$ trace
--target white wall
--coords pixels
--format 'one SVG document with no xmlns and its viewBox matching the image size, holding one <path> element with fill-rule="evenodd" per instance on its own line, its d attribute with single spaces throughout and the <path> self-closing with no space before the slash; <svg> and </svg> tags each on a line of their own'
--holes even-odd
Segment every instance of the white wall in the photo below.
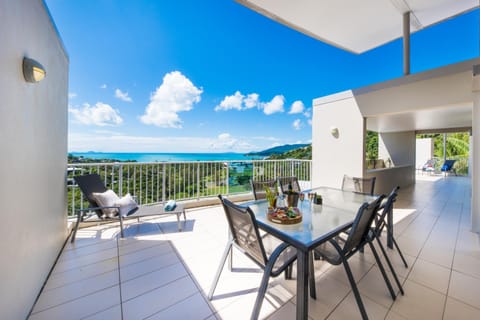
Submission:
<svg viewBox="0 0 480 320">
<path fill-rule="evenodd" d="M 379 158 L 387 160 L 386 159 L 390 158 L 392 162 L 392 166 L 407 165 L 415 165 L 416 136 L 414 131 L 409 131 L 407 132 L 383 133 L 379 133 Z"/>
<path fill-rule="evenodd" d="M 425 163 L 429 160 L 433 158 L 434 146 L 433 138 L 423 138 L 421 139 L 416 139 L 416 156 L 415 167 L 418 168 L 422 168 Z"/>
<path fill-rule="evenodd" d="M 1 174 L 0 187 L 1 205 L 0 217 L 0 253 L 1 257 L 0 270 L 0 319 L 25 319 L 29 312 L 66 238 L 66 193 L 67 117 L 68 59 L 42 0 L 0 0 L 0 148 L 1 152 L 0 161 Z M 47 76 L 42 82 L 35 84 L 25 83 L 22 71 L 22 60 L 25 55 L 38 61 L 46 68 Z"/>
<path fill-rule="evenodd" d="M 313 113 L 312 140 L 312 187 L 325 186 L 340 188 L 344 174 L 361 177 L 364 175 L 364 146 L 365 122 L 359 110 L 355 99 L 350 90 L 342 93 L 314 100 Z M 338 137 L 332 136 L 331 131 L 333 127 L 338 129 Z"/>
</svg>

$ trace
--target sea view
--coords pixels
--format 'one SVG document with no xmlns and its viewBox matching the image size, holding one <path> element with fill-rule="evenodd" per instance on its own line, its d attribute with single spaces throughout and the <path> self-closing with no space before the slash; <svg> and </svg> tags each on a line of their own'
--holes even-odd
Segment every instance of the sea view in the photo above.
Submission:
<svg viewBox="0 0 480 320">
<path fill-rule="evenodd" d="M 81 157 L 93 159 L 113 159 L 123 161 L 128 161 L 128 160 L 140 162 L 170 162 L 193 161 L 219 161 L 226 160 L 230 161 L 243 160 L 250 160 L 261 159 L 264 157 L 256 156 L 249 156 L 239 153 L 114 153 L 92 152 L 71 152 L 70 154 L 77 157 Z"/>
</svg>

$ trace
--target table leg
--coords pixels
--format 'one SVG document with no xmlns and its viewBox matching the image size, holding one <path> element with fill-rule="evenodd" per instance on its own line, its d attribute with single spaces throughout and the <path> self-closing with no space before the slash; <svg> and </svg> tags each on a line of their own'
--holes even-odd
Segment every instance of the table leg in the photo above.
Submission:
<svg viewBox="0 0 480 320">
<path fill-rule="evenodd" d="M 306 252 L 297 249 L 297 285 L 296 318 L 297 320 L 302 319 L 308 319 L 308 281 L 309 255 L 308 251 Z"/>
</svg>

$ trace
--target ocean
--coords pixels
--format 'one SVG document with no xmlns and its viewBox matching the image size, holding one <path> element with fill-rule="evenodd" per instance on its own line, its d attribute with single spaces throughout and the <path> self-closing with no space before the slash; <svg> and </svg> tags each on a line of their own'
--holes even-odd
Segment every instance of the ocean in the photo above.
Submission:
<svg viewBox="0 0 480 320">
<path fill-rule="evenodd" d="M 70 152 L 70 154 L 74 156 L 95 159 L 111 159 L 123 161 L 134 160 L 138 162 L 170 162 L 193 161 L 221 161 L 254 160 L 263 159 L 263 157 L 257 156 L 248 156 L 238 153 L 114 153 L 92 152 Z"/>
</svg>

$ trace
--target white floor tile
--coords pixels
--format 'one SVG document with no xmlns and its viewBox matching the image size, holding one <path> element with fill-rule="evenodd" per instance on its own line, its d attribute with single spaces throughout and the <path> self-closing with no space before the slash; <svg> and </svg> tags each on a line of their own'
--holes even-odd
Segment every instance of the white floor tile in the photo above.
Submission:
<svg viewBox="0 0 480 320">
<path fill-rule="evenodd" d="M 175 264 L 146 274 L 130 280 L 122 282 L 121 286 L 122 288 L 122 300 L 127 301 L 134 298 L 163 286 L 167 284 L 172 283 L 181 278 L 189 275 L 181 263 L 177 263 Z"/>
<path fill-rule="evenodd" d="M 446 320 L 463 320 L 480 319 L 480 309 L 478 309 L 449 297 L 447 299 L 445 311 L 443 319 Z"/>
<path fill-rule="evenodd" d="M 159 312 L 154 314 L 146 319 L 151 320 L 176 319 L 206 319 L 212 316 L 212 311 L 205 300 L 201 293 L 197 292 L 191 296 Z"/>
<path fill-rule="evenodd" d="M 184 277 L 152 290 L 123 303 L 123 313 L 124 319 L 143 319 L 161 311 L 189 297 L 198 292 L 198 288 L 194 285 L 189 276 L 184 276 Z"/>
<path fill-rule="evenodd" d="M 119 304 L 120 298 L 120 291 L 118 285 L 86 296 L 45 310 L 44 311 L 32 314 L 29 319 L 33 320 L 46 319 L 44 320 L 59 319 L 81 319 L 95 314 L 111 308 Z"/>
<path fill-rule="evenodd" d="M 472 306 L 480 309 L 480 279 L 455 271 L 452 271 L 449 290 L 448 295 L 449 296 Z"/>
<path fill-rule="evenodd" d="M 441 319 L 443 314 L 444 304 L 446 297 L 438 292 L 424 286 L 415 283 L 415 282 L 407 280 L 404 285 L 405 295 L 403 296 L 399 295 L 396 300 L 391 309 L 394 312 L 408 319 L 421 319 L 430 320 Z"/>
<path fill-rule="evenodd" d="M 428 287 L 437 291 L 442 294 L 446 295 L 450 278 L 451 269 L 446 268 L 441 266 L 421 259 L 417 259 L 410 274 L 409 273 L 408 279 Z"/>
</svg>

